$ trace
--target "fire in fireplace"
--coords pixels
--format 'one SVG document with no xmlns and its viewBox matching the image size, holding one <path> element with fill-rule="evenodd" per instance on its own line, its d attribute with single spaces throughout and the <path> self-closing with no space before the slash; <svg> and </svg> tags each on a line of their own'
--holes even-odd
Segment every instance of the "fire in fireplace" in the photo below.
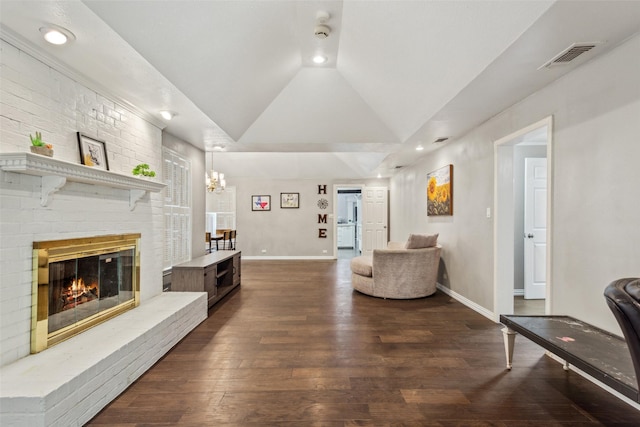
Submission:
<svg viewBox="0 0 640 427">
<path fill-rule="evenodd" d="M 84 278 L 71 278 L 69 286 L 50 286 L 51 294 L 49 313 L 51 316 L 63 311 L 74 308 L 83 303 L 92 301 L 99 298 L 99 283 L 93 280 L 89 286 L 85 285 Z M 48 330 L 52 329 L 51 322 Z"/>
<path fill-rule="evenodd" d="M 107 236 L 59 241 L 34 242 L 34 286 L 33 299 L 34 315 L 32 319 L 32 353 L 41 351 L 49 346 L 68 338 L 138 305 L 139 301 L 139 234 Z"/>
</svg>

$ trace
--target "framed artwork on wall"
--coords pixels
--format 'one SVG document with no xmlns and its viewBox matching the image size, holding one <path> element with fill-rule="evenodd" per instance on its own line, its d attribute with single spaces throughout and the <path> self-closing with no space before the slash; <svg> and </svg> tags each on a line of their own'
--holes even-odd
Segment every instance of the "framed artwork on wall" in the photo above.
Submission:
<svg viewBox="0 0 640 427">
<path fill-rule="evenodd" d="M 252 195 L 252 211 L 271 211 L 271 205 L 270 201 L 271 197 L 270 195 Z"/>
<path fill-rule="evenodd" d="M 81 164 L 105 170 L 109 170 L 108 160 L 106 152 L 106 145 L 104 141 L 99 140 L 79 132 L 77 134 L 80 152 Z"/>
<path fill-rule="evenodd" d="M 427 216 L 453 215 L 453 188 L 452 184 L 453 176 L 453 165 L 448 165 L 427 174 Z"/>
<path fill-rule="evenodd" d="M 280 205 L 281 208 L 299 208 L 299 193 L 281 193 L 280 196 L 281 196 Z"/>
</svg>

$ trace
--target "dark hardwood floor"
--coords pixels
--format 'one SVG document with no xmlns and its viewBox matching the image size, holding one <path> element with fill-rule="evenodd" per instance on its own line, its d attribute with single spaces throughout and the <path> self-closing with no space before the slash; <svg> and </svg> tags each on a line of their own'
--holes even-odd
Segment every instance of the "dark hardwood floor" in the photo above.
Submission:
<svg viewBox="0 0 640 427">
<path fill-rule="evenodd" d="M 348 259 L 335 261 L 242 261 L 242 286 L 211 309 L 208 319 L 186 337 L 161 360 L 87 425 L 150 426 L 271 426 L 535 426 L 640 425 L 640 413 L 575 373 L 564 371 L 560 364 L 545 356 L 541 348 L 521 337 L 517 338 L 512 372 L 506 371 L 501 327 L 440 292 L 425 299 L 397 301 L 373 298 L 351 291 Z"/>
</svg>

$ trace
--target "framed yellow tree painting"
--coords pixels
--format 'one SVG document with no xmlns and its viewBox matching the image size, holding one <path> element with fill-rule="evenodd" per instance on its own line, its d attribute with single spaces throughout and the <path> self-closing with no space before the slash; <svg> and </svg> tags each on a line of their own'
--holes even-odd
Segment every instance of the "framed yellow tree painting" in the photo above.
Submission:
<svg viewBox="0 0 640 427">
<path fill-rule="evenodd" d="M 452 184 L 453 176 L 453 165 L 448 165 L 427 174 L 427 216 L 449 215 L 453 215 L 453 188 Z"/>
</svg>

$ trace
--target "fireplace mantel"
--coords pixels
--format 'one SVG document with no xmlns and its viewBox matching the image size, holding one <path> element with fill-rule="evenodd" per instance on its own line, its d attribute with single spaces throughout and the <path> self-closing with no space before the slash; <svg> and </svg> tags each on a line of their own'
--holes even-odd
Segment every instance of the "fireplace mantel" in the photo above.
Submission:
<svg viewBox="0 0 640 427">
<path fill-rule="evenodd" d="M 8 172 L 20 173 L 42 177 L 41 192 L 41 206 L 47 206 L 53 194 L 59 190 L 68 182 L 77 182 L 129 190 L 129 210 L 134 210 L 137 202 L 148 192 L 160 192 L 166 184 L 112 172 L 83 165 L 60 160 L 45 156 L 26 152 L 18 153 L 0 153 L 0 170 Z"/>
</svg>

